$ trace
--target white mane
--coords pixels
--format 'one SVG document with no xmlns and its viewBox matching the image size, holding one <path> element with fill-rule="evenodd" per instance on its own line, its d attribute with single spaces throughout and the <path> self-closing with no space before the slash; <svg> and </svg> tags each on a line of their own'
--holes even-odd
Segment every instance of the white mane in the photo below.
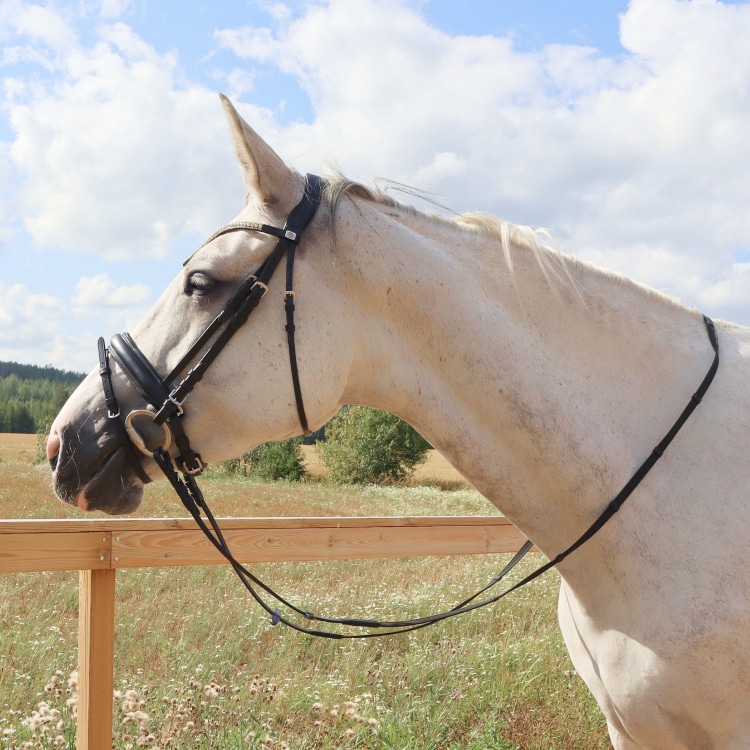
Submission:
<svg viewBox="0 0 750 750">
<path fill-rule="evenodd" d="M 454 231 L 471 233 L 497 241 L 508 270 L 513 277 L 515 265 L 514 259 L 519 252 L 531 253 L 553 291 L 571 293 L 583 301 L 586 276 L 592 273 L 615 289 L 629 288 L 651 299 L 658 299 L 670 305 L 682 306 L 676 299 L 633 281 L 620 273 L 596 267 L 581 261 L 574 255 L 562 252 L 547 229 L 516 224 L 484 212 L 453 213 L 419 190 L 392 181 L 384 181 L 385 190 L 377 185 L 369 186 L 350 180 L 336 170 L 326 174 L 326 194 L 330 207 L 331 232 L 334 239 L 337 208 L 343 197 L 363 200 L 398 210 L 408 217 L 426 219 L 438 226 Z M 420 209 L 393 198 L 393 190 L 416 196 L 448 213 Z"/>
</svg>

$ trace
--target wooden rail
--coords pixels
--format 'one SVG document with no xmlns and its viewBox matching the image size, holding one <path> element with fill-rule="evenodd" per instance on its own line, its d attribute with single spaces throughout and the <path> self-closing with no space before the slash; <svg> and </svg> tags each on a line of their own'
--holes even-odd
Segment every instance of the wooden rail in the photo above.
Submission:
<svg viewBox="0 0 750 750">
<path fill-rule="evenodd" d="M 0 520 L 0 573 L 79 570 L 79 661 L 77 750 L 109 750 L 112 742 L 115 578 L 117 568 L 202 565 L 226 563 L 191 519 L 100 519 L 94 520 Z M 505 517 L 335 517 L 218 519 L 234 557 L 245 563 L 517 552 L 526 539 Z"/>
</svg>

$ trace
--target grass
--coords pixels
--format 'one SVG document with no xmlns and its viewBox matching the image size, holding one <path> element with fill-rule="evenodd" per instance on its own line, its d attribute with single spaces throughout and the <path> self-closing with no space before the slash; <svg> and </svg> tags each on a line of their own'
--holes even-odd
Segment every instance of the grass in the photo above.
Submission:
<svg viewBox="0 0 750 750">
<path fill-rule="evenodd" d="M 512 595 L 504 604 L 407 635 L 364 641 L 321 641 L 273 626 L 224 566 L 117 571 L 115 666 L 117 748 L 285 748 L 296 749 L 390 748 L 394 750 L 537 749 L 610 748 L 604 720 L 584 684 L 573 671 L 555 622 L 557 579 L 554 573 Z M 77 573 L 37 573 L 0 576 L 0 749 L 75 747 L 75 669 L 77 657 Z M 314 611 L 378 618 L 422 614 L 450 606 L 488 581 L 502 565 L 507 556 L 458 557 L 256 565 L 254 571 L 291 599 Z M 351 489 L 330 486 L 320 481 L 298 485 L 257 483 L 214 475 L 201 482 L 217 515 L 437 515 L 488 514 L 492 509 L 476 492 L 447 476 L 427 484 L 455 483 L 455 492 L 431 486 Z M 34 443 L 0 435 L 0 516 L 18 518 L 81 517 L 53 500 L 46 473 L 33 465 Z M 149 486 L 140 516 L 186 516 L 164 485 Z M 518 575 L 540 562 L 534 555 Z"/>
</svg>

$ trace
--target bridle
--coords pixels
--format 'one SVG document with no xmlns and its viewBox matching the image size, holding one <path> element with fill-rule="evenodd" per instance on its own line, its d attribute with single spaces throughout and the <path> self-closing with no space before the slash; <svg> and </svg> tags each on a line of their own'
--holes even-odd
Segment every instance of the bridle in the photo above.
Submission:
<svg viewBox="0 0 750 750">
<path fill-rule="evenodd" d="M 109 417 L 114 418 L 120 414 L 112 385 L 108 358 L 112 357 L 137 391 L 157 411 L 135 410 L 126 416 L 124 428 L 128 437 L 142 453 L 153 458 L 153 451 L 148 449 L 134 423 L 136 419 L 145 418 L 162 427 L 165 441 L 159 452 L 166 458 L 173 439 L 179 452 L 174 462 L 183 473 L 196 476 L 203 472 L 204 464 L 199 454 L 193 450 L 182 425 L 183 407 L 188 396 L 236 332 L 244 323 L 266 293 L 271 279 L 282 258 L 286 255 L 286 289 L 284 296 L 287 321 L 286 327 L 293 385 L 299 419 L 304 433 L 310 434 L 301 393 L 295 346 L 294 301 L 293 278 L 295 251 L 303 231 L 314 215 L 321 200 L 322 179 L 314 175 L 307 175 L 303 198 L 291 212 L 283 228 L 252 222 L 233 222 L 223 227 L 206 240 L 205 245 L 222 235 L 236 231 L 254 231 L 278 237 L 276 246 L 257 270 L 246 279 L 220 312 L 191 346 L 165 378 L 161 377 L 128 333 L 114 335 L 107 350 L 101 337 L 98 343 L 100 370 Z M 173 387 L 176 378 L 197 359 L 195 363 L 178 385 Z M 139 478 L 144 479 L 145 473 L 137 460 Z"/>
<path fill-rule="evenodd" d="M 613 517 L 659 459 L 705 395 L 713 380 L 719 365 L 719 345 L 714 325 L 710 318 L 702 316 L 715 357 L 708 372 L 673 426 L 618 494 L 584 533 L 560 554 L 499 594 L 479 601 L 474 601 L 504 578 L 533 546 L 529 540 L 486 587 L 447 611 L 419 618 L 387 622 L 349 618 L 329 618 L 298 608 L 261 581 L 235 559 L 196 481 L 205 467 L 200 455 L 191 446 L 182 422 L 186 399 L 216 358 L 267 293 L 270 279 L 286 254 L 286 287 L 284 295 L 288 349 L 297 410 L 303 433 L 310 434 L 300 386 L 295 344 L 293 271 L 296 247 L 321 202 L 323 182 L 320 177 L 308 174 L 302 199 L 290 213 L 283 228 L 252 222 L 232 222 L 213 234 L 204 245 L 224 234 L 235 231 L 254 231 L 278 237 L 276 246 L 256 271 L 245 280 L 219 313 L 168 374 L 162 378 L 128 333 L 116 334 L 107 349 L 103 337 L 98 342 L 100 372 L 108 414 L 117 431 L 124 453 L 143 483 L 152 481 L 139 461 L 138 451 L 153 459 L 168 479 L 188 511 L 209 540 L 230 564 L 252 596 L 271 616 L 272 626 L 280 622 L 300 632 L 333 639 L 368 638 L 412 631 L 492 604 L 556 566 L 590 539 Z M 114 360 L 139 394 L 155 410 L 135 409 L 122 419 L 111 378 L 110 357 Z M 371 632 L 350 634 L 307 628 L 282 616 L 279 608 L 270 606 L 257 591 L 256 586 L 279 603 L 309 621 L 366 629 Z M 134 424 L 137 419 L 148 419 L 163 430 L 164 442 L 159 448 L 150 449 Z M 174 387 L 175 380 L 196 359 L 185 377 Z M 173 460 L 169 450 L 174 442 L 178 453 Z"/>
</svg>

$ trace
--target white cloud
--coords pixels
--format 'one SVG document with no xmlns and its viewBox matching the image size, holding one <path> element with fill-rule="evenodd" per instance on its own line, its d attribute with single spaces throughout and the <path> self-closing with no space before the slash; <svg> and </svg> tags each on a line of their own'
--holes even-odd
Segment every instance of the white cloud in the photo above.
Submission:
<svg viewBox="0 0 750 750">
<path fill-rule="evenodd" d="M 102 25 L 97 43 L 89 49 L 70 43 L 56 73 L 47 83 L 6 88 L 5 108 L 15 135 L 8 156 L 22 180 L 13 202 L 33 240 L 40 246 L 55 247 L 112 258 L 163 257 L 180 239 L 199 237 L 233 214 L 242 202 L 239 177 L 233 194 L 225 171 L 233 168 L 225 125 L 216 94 L 200 86 L 182 84 L 175 57 L 157 54 L 124 24 Z"/>
<path fill-rule="evenodd" d="M 101 0 L 100 14 L 102 18 L 108 19 L 113 18 L 119 18 L 129 9 L 132 4 L 132 0 Z"/>
<path fill-rule="evenodd" d="M 533 53 L 516 50 L 511 38 L 450 36 L 430 26 L 410 4 L 396 0 L 333 0 L 310 6 L 300 18 L 274 29 L 225 29 L 216 34 L 220 44 L 251 64 L 274 64 L 300 78 L 315 107 L 315 122 L 271 128 L 276 149 L 311 166 L 329 154 L 352 177 L 389 176 L 441 194 L 445 202 L 459 209 L 484 209 L 518 222 L 550 227 L 559 242 L 576 253 L 696 302 L 716 300 L 715 314 L 725 314 L 718 297 L 699 293 L 717 283 L 740 284 L 730 270 L 736 248 L 749 246 L 750 216 L 746 206 L 750 190 L 750 44 L 750 4 L 728 6 L 708 0 L 633 0 L 622 18 L 621 40 L 628 53 L 608 59 L 590 48 L 554 44 Z M 750 324 L 750 299 L 738 312 Z"/>
<path fill-rule="evenodd" d="M 15 1 L 17 2 L 5 2 L 0 10 L 0 17 L 15 34 L 26 37 L 35 45 L 42 45 L 58 55 L 64 55 L 76 44 L 75 35 L 69 23 L 60 12 L 48 7 Z"/>
<path fill-rule="evenodd" d="M 144 285 L 117 286 L 105 273 L 99 276 L 80 278 L 71 301 L 50 295 L 34 293 L 23 284 L 5 285 L 0 282 L 0 360 L 44 365 L 49 364 L 65 369 L 85 371 L 94 366 L 96 358 L 95 343 L 98 335 L 132 328 L 145 313 L 150 304 L 152 295 L 150 289 Z M 80 326 L 72 326 L 68 315 L 71 308 L 78 317 L 95 330 L 81 330 Z"/>
<path fill-rule="evenodd" d="M 40 352 L 46 352 L 54 348 L 54 343 L 62 332 L 60 322 L 66 308 L 62 300 L 48 295 L 34 294 L 21 284 L 15 284 L 9 287 L 0 282 L 0 360 L 26 362 L 36 362 Z"/>
<path fill-rule="evenodd" d="M 118 285 L 106 274 L 101 274 L 91 277 L 81 277 L 76 285 L 70 304 L 76 319 L 96 329 L 81 339 L 84 343 L 79 355 L 81 361 L 89 361 L 94 351 L 93 344 L 99 335 L 110 336 L 115 332 L 131 330 L 144 316 L 152 304 L 153 296 L 151 289 L 146 284 Z"/>
<path fill-rule="evenodd" d="M 736 319 L 746 315 L 750 293 L 750 263 L 734 263 L 728 270 L 724 272 L 721 278 L 713 284 L 699 290 L 696 296 L 703 306 L 722 310 L 725 315 L 731 319 Z"/>
<path fill-rule="evenodd" d="M 91 315 L 102 309 L 123 311 L 134 308 L 141 309 L 151 302 L 152 294 L 148 286 L 144 284 L 136 284 L 128 286 L 117 286 L 106 273 L 91 277 L 82 277 L 77 284 L 72 302 L 77 314 Z"/>
</svg>

